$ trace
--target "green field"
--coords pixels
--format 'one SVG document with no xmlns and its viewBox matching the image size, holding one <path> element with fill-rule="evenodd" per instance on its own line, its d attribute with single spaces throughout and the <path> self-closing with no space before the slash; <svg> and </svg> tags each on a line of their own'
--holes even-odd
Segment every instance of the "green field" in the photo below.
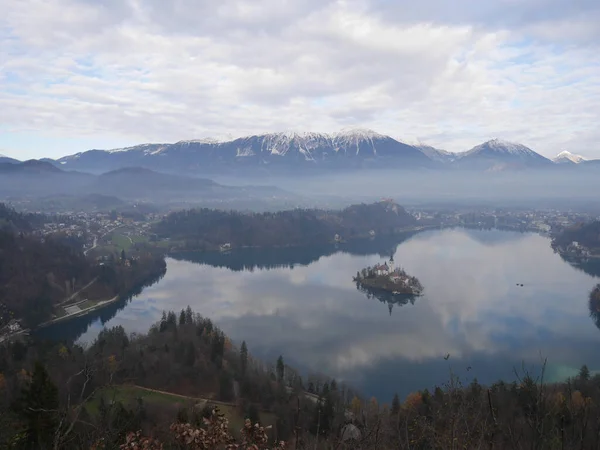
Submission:
<svg viewBox="0 0 600 450">
<path fill-rule="evenodd" d="M 106 402 L 120 402 L 127 407 L 134 408 L 140 398 L 146 404 L 150 404 L 183 407 L 188 407 L 195 406 L 201 409 L 207 404 L 207 400 L 181 396 L 169 393 L 149 391 L 135 386 L 123 385 L 110 387 L 104 389 L 88 402 L 86 409 L 90 415 L 94 415 L 98 414 L 99 399 L 103 395 Z M 239 436 L 239 431 L 243 427 L 245 419 L 236 406 L 216 403 L 220 412 L 229 420 L 230 430 L 235 436 Z M 262 424 L 266 426 L 271 425 L 275 425 L 276 420 L 273 414 L 265 412 L 261 412 L 260 417 Z"/>
<path fill-rule="evenodd" d="M 104 238 L 98 248 L 99 249 L 98 253 L 102 252 L 117 253 L 124 249 L 127 252 L 135 243 L 144 243 L 148 242 L 148 236 L 136 235 L 133 234 L 129 236 L 118 232 L 114 232 Z"/>
<path fill-rule="evenodd" d="M 110 236 L 110 240 L 112 241 L 112 245 L 118 249 L 120 250 L 124 249 L 126 252 L 132 245 L 132 243 L 128 237 L 122 234 L 118 233 L 112 233 Z"/>
</svg>

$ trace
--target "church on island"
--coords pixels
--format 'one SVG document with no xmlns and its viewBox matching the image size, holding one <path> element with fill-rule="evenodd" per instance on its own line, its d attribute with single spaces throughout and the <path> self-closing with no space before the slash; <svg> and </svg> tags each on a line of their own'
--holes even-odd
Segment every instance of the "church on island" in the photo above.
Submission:
<svg viewBox="0 0 600 450">
<path fill-rule="evenodd" d="M 365 268 L 357 274 L 354 281 L 363 286 L 387 290 L 395 294 L 407 294 L 420 295 L 423 289 L 419 281 L 414 277 L 410 276 L 401 268 L 395 265 L 393 253 L 389 261 L 370 267 Z"/>
<path fill-rule="evenodd" d="M 389 261 L 382 264 L 379 264 L 374 267 L 373 270 L 377 276 L 388 276 L 392 282 L 400 282 L 404 273 L 402 269 L 395 267 L 394 259 L 392 255 Z"/>
</svg>

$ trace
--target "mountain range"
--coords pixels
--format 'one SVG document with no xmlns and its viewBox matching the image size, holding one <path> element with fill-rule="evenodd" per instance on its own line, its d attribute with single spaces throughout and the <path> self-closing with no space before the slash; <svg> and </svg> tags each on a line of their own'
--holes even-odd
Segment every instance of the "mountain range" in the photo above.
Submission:
<svg viewBox="0 0 600 450">
<path fill-rule="evenodd" d="M 145 168 L 135 167 L 119 169 L 98 175 L 76 171 L 65 171 L 46 161 L 31 160 L 20 163 L 0 163 L 0 197 L 4 199 L 52 197 L 68 195 L 88 196 L 99 195 L 119 201 L 120 199 L 141 201 L 190 203 L 211 205 L 220 204 L 253 202 L 283 200 L 296 197 L 287 192 L 272 186 L 229 186 L 217 183 L 209 179 L 161 173 Z"/>
<path fill-rule="evenodd" d="M 405 169 L 448 169 L 490 171 L 554 168 L 567 165 L 596 166 L 583 158 L 564 151 L 552 161 L 524 145 L 495 139 L 485 142 L 465 152 L 453 153 L 425 145 L 410 145 L 370 130 L 354 129 L 333 134 L 317 133 L 272 133 L 250 136 L 224 141 L 211 139 L 180 141 L 175 143 L 144 144 L 131 147 L 106 150 L 93 149 L 56 159 L 42 159 L 62 169 L 96 173 L 100 173 L 130 167 L 142 167 L 163 172 L 200 175 L 242 173 L 247 174 L 258 173 L 307 172 L 372 168 Z"/>
</svg>

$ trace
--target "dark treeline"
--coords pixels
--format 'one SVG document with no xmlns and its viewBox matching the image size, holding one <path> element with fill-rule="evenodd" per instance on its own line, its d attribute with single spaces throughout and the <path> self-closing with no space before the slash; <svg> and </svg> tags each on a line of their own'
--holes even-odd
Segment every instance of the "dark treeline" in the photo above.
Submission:
<svg viewBox="0 0 600 450">
<path fill-rule="evenodd" d="M 451 373 L 446 385 L 412 393 L 403 401 L 396 396 L 387 404 L 362 399 L 345 386 L 326 378 L 303 378 L 280 358 L 271 367 L 253 359 L 245 342 L 237 349 L 211 321 L 194 313 L 189 308 L 178 313 L 169 312 L 144 335 L 127 335 L 121 327 L 103 331 L 88 349 L 70 345 L 37 343 L 27 346 L 19 342 L 0 347 L 0 448 L 39 449 L 116 449 L 127 443 L 132 449 L 221 449 L 237 430 L 227 431 L 228 422 L 211 412 L 213 407 L 197 398 L 209 398 L 226 402 L 220 408 L 230 408 L 229 417 L 248 417 L 252 423 L 270 421 L 275 427 L 263 437 L 241 433 L 245 443 L 233 448 L 277 448 L 274 441 L 286 441 L 287 448 L 308 449 L 557 449 L 596 449 L 600 443 L 600 375 L 593 376 L 584 365 L 577 376 L 559 384 L 546 384 L 543 366 L 539 373 L 517 372 L 515 382 L 498 382 L 486 388 L 475 380 L 466 386 Z M 122 392 L 135 386 L 171 392 L 190 399 L 150 401 L 140 396 L 128 398 Z M 141 445 L 142 436 L 148 437 L 146 448 Z"/>
<path fill-rule="evenodd" d="M 50 215 L 39 213 L 25 213 L 19 212 L 3 203 L 0 203 L 0 230 L 15 232 L 29 233 L 42 226 L 47 223 L 59 223 L 70 224 L 74 223 L 74 220 L 71 216 L 58 214 Z"/>
<path fill-rule="evenodd" d="M 564 230 L 553 239 L 553 248 L 561 247 L 565 248 L 573 242 L 577 242 L 581 245 L 591 250 L 595 254 L 600 254 L 600 220 L 585 224 L 580 224 Z"/>
<path fill-rule="evenodd" d="M 230 243 L 232 247 L 254 247 L 287 246 L 332 242 L 336 234 L 344 239 L 368 235 L 372 231 L 378 234 L 392 234 L 397 230 L 417 225 L 417 221 L 400 206 L 391 202 L 384 201 L 373 204 L 354 205 L 340 211 L 300 209 L 277 212 L 255 213 L 247 213 L 206 209 L 195 209 L 172 213 L 155 226 L 154 230 L 159 236 L 183 243 L 183 248 L 204 250 L 217 248 L 220 244 Z"/>
<path fill-rule="evenodd" d="M 591 291 L 589 299 L 589 306 L 590 316 L 594 322 L 596 326 L 600 329 L 600 283 Z"/>
<path fill-rule="evenodd" d="M 3 203 L 0 203 L 0 230 L 15 232 L 29 232 L 33 230 L 34 225 L 39 225 L 45 223 L 47 219 L 46 216 L 37 214 L 29 213 L 28 214 L 20 213 L 9 207 Z"/>
</svg>

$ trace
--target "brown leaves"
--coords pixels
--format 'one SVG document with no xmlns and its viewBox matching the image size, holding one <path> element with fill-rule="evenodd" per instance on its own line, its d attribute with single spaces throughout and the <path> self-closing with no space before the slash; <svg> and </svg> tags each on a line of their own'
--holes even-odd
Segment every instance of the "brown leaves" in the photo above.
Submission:
<svg viewBox="0 0 600 450">
<path fill-rule="evenodd" d="M 423 402 L 422 395 L 422 394 L 418 392 L 414 392 L 410 394 L 409 394 L 406 399 L 404 403 L 405 408 L 410 409 L 415 409 L 419 407 L 422 403 Z"/>
<path fill-rule="evenodd" d="M 141 436 L 141 432 L 139 431 L 135 433 L 131 432 L 127 434 L 126 439 L 126 443 L 121 445 L 120 448 L 122 450 L 163 450 L 163 444 L 156 440 L 149 438 Z"/>
<path fill-rule="evenodd" d="M 118 366 L 118 362 L 115 355 L 110 355 L 107 359 L 107 363 L 108 369 L 110 374 L 114 374 L 117 370 Z"/>
<path fill-rule="evenodd" d="M 179 423 L 171 425 L 170 429 L 175 439 L 183 448 L 191 450 L 214 450 L 224 448 L 228 450 L 281 450 L 285 449 L 285 443 L 281 442 L 270 448 L 268 442 L 267 428 L 262 427 L 257 424 L 253 425 L 247 418 L 242 431 L 242 444 L 237 444 L 229 432 L 229 422 L 215 407 L 210 418 L 204 420 L 205 428 L 196 428 L 188 423 L 183 424 Z M 121 450 L 162 450 L 163 446 L 161 442 L 141 436 L 140 431 L 136 433 L 129 433 L 125 444 L 120 445 Z"/>
</svg>

